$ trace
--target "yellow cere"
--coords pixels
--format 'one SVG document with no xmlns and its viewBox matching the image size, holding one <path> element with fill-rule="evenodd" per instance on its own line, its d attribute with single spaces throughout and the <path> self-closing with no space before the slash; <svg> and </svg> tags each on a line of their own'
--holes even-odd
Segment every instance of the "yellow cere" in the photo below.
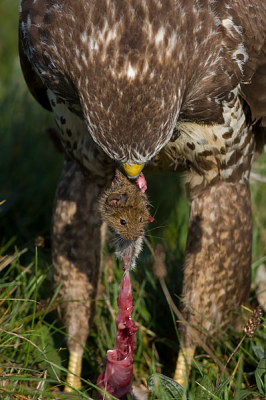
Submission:
<svg viewBox="0 0 266 400">
<path fill-rule="evenodd" d="M 129 178 L 133 178 L 138 177 L 138 176 L 142 170 L 144 166 L 145 165 L 139 164 L 124 164 L 122 166 L 125 172 Z"/>
</svg>

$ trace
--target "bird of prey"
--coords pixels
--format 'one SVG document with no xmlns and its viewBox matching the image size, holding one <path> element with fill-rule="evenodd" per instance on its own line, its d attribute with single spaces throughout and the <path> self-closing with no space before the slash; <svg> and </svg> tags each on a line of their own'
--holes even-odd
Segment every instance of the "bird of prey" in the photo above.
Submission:
<svg viewBox="0 0 266 400">
<path fill-rule="evenodd" d="M 162 170 L 183 171 L 190 204 L 190 212 L 184 271 L 183 298 L 184 302 L 183 313 L 187 322 L 180 327 L 182 351 L 179 357 L 174 378 L 181 383 L 185 372 L 185 358 L 190 363 L 197 344 L 206 340 L 204 332 L 215 333 L 217 328 L 224 329 L 232 320 L 232 316 L 248 298 L 250 286 L 251 240 L 251 210 L 249 184 L 249 175 L 255 149 L 265 132 L 266 118 L 266 1 L 256 0 L 21 0 L 19 30 L 21 63 L 26 81 L 33 96 L 46 108 L 53 111 L 66 157 L 55 200 L 52 230 L 55 283 L 61 284 L 60 295 L 64 301 L 60 310 L 69 335 L 68 345 L 70 352 L 69 370 L 79 375 L 82 355 L 93 313 L 94 302 L 99 274 L 104 232 L 96 207 L 98 196 L 111 184 L 115 167 L 122 168 L 131 179 L 138 177 L 143 167 Z M 75 387 L 79 387 L 79 381 L 70 377 L 68 382 Z"/>
</svg>

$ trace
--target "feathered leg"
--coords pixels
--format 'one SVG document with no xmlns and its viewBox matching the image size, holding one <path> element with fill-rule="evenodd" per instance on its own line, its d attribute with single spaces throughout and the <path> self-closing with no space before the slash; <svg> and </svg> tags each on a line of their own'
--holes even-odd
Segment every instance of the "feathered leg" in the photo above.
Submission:
<svg viewBox="0 0 266 400">
<path fill-rule="evenodd" d="M 83 351 L 89 330 L 89 320 L 93 317 L 95 304 L 101 259 L 101 253 L 103 241 L 103 230 L 101 220 L 97 208 L 97 201 L 101 191 L 106 185 L 106 179 L 93 176 L 85 177 L 75 162 L 70 161 L 65 163 L 57 190 L 54 207 L 52 227 L 52 251 L 55 282 L 56 286 L 60 286 L 59 295 L 60 304 L 59 311 L 63 321 L 67 327 L 68 341 L 68 347 L 70 352 L 69 367 L 70 372 L 67 377 L 67 383 L 75 388 L 81 387 L 80 380 L 72 374 L 80 376 Z M 66 391 L 71 391 L 70 387 L 66 387 Z"/>
<path fill-rule="evenodd" d="M 203 193 L 191 200 L 191 205 L 185 263 L 183 290 L 183 297 L 184 303 L 183 314 L 188 324 L 181 324 L 181 348 L 174 377 L 176 381 L 183 385 L 185 376 L 189 370 L 196 346 L 200 344 L 199 339 L 205 341 L 207 337 L 202 330 L 211 335 L 216 333 L 215 325 L 222 330 L 237 317 L 233 312 L 239 313 L 240 306 L 248 300 L 250 290 L 252 227 L 250 194 L 248 181 L 245 177 L 242 181 L 232 182 L 221 181 L 216 184 L 205 189 Z"/>
</svg>

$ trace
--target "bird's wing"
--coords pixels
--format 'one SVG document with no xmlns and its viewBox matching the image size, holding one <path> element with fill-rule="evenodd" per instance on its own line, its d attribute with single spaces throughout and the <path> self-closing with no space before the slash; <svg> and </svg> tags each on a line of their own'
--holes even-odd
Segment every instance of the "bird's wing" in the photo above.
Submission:
<svg viewBox="0 0 266 400">
<path fill-rule="evenodd" d="M 60 37 L 60 30 L 57 24 L 57 15 L 62 16 L 61 9 L 65 2 L 64 0 L 50 1 L 43 1 L 21 0 L 19 28 L 20 34 L 20 54 L 22 67 L 25 78 L 30 90 L 36 99 L 43 105 L 47 104 L 45 96 L 45 88 L 49 88 L 58 96 L 73 105 L 79 106 L 80 102 L 71 78 L 68 75 L 69 66 L 61 65 L 55 67 L 54 63 L 59 60 L 62 61 L 64 52 L 68 50 L 68 43 L 65 43 L 64 37 Z M 54 29 L 58 29 L 59 35 L 56 43 L 52 34 Z M 68 18 L 71 18 L 71 7 L 69 3 L 66 7 Z M 65 18 L 64 33 L 68 34 L 67 18 Z"/>
<path fill-rule="evenodd" d="M 253 121 L 261 121 L 262 125 L 266 127 L 266 2 L 259 0 L 230 0 L 233 12 L 233 19 L 240 21 L 240 25 L 242 28 L 242 33 L 248 58 L 243 71 L 243 82 L 241 85 L 243 95 L 250 107 Z"/>
<path fill-rule="evenodd" d="M 21 67 L 25 80 L 30 91 L 34 98 L 45 108 L 50 111 L 52 110 L 49 100 L 47 96 L 47 87 L 43 83 L 39 76 L 35 71 L 28 59 L 24 51 L 23 41 L 23 37 L 21 27 L 19 27 L 19 54 Z"/>
</svg>

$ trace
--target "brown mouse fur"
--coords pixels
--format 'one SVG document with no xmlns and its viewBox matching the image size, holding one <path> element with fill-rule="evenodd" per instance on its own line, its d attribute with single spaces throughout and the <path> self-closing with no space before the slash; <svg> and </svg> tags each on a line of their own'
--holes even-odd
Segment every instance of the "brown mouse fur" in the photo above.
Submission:
<svg viewBox="0 0 266 400">
<path fill-rule="evenodd" d="M 122 239 L 129 241 L 135 241 L 144 234 L 144 230 L 149 221 L 150 214 L 147 207 L 149 203 L 146 194 L 141 192 L 138 186 L 134 183 L 129 181 L 121 172 L 117 170 L 116 175 L 111 188 L 105 191 L 101 198 L 99 200 L 99 210 L 103 220 L 107 222 L 108 226 L 112 228 Z"/>
</svg>

